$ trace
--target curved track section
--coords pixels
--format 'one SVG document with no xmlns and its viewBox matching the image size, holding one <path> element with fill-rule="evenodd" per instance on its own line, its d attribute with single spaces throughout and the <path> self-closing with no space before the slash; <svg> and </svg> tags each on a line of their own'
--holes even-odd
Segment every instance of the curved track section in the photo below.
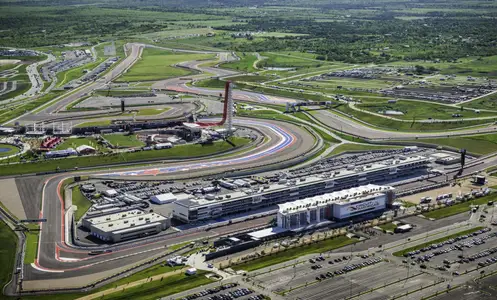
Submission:
<svg viewBox="0 0 497 300">
<path fill-rule="evenodd" d="M 59 192 L 61 181 L 68 175 L 59 175 L 47 180 L 43 191 L 42 210 L 40 216 L 47 219 L 48 223 L 42 225 L 38 248 L 38 254 L 37 259 L 32 268 L 28 268 L 25 272 L 25 280 L 52 279 L 69 280 L 73 277 L 88 276 L 99 273 L 103 277 L 110 272 L 110 274 L 116 273 L 119 268 L 153 256 L 164 251 L 164 243 L 171 244 L 215 235 L 215 232 L 197 231 L 184 231 L 180 234 L 166 235 L 161 235 L 142 241 L 137 241 L 130 244 L 114 245 L 113 252 L 95 256 L 88 256 L 88 250 L 75 248 L 65 243 L 68 236 L 64 203 Z M 227 168 L 239 165 L 248 166 L 265 165 L 300 156 L 311 150 L 314 142 L 312 136 L 300 127 L 294 125 L 272 121 L 256 121 L 245 119 L 239 119 L 234 122 L 249 127 L 256 128 L 269 138 L 269 141 L 248 151 L 223 158 L 215 158 L 186 162 L 174 162 L 163 168 L 108 173 L 104 176 L 133 177 L 152 175 L 173 176 L 194 172 L 200 176 L 205 172 L 221 172 Z"/>
</svg>

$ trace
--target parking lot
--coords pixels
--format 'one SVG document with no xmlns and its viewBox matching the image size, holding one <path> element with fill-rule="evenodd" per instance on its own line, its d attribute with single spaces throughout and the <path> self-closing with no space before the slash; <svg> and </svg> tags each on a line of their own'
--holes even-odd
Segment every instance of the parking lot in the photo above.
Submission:
<svg viewBox="0 0 497 300">
<path fill-rule="evenodd" d="M 488 266 L 497 262 L 497 232 L 490 232 L 490 227 L 475 233 L 448 240 L 442 243 L 433 244 L 420 250 L 406 254 L 407 258 L 402 261 L 407 264 L 421 268 L 437 270 L 443 274 L 457 276 L 473 269 Z"/>
<path fill-rule="evenodd" d="M 246 300 L 259 300 L 266 299 L 263 295 L 255 293 L 253 290 L 243 287 L 236 283 L 228 283 L 214 288 L 210 288 L 185 297 L 177 300 L 231 300 L 235 299 Z"/>
</svg>

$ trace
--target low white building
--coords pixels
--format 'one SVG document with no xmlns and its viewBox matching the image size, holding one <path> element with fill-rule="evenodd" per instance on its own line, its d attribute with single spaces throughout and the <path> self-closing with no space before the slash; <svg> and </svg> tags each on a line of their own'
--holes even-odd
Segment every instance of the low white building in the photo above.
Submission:
<svg viewBox="0 0 497 300">
<path fill-rule="evenodd" d="M 358 187 L 325 194 L 291 202 L 279 204 L 279 210 L 277 216 L 277 226 L 286 229 L 296 229 L 331 220 L 341 220 L 350 218 L 372 212 L 386 209 L 388 203 L 392 203 L 394 198 L 393 188 L 388 186 L 381 186 L 370 184 Z"/>
<path fill-rule="evenodd" d="M 177 200 L 177 198 L 174 194 L 170 193 L 166 193 L 164 194 L 156 195 L 151 197 L 150 200 L 153 203 L 163 205 L 161 204 L 166 204 L 171 203 Z"/>
<path fill-rule="evenodd" d="M 143 237 L 150 235 L 159 233 L 164 230 L 170 227 L 170 219 L 155 213 L 147 213 L 137 209 L 90 218 L 83 219 L 83 226 L 90 230 L 91 235 L 108 242 L 116 242 Z"/>
</svg>

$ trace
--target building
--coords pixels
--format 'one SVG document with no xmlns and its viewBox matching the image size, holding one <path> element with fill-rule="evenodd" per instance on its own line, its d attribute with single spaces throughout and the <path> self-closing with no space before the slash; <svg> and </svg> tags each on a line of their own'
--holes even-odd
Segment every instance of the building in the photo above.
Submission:
<svg viewBox="0 0 497 300">
<path fill-rule="evenodd" d="M 170 227 L 170 219 L 155 213 L 147 213 L 137 209 L 125 211 L 117 213 L 83 219 L 83 226 L 90 230 L 90 234 L 106 242 L 118 242 L 131 239 L 143 237 L 150 235 L 159 233 L 164 230 Z"/>
<path fill-rule="evenodd" d="M 388 203 L 392 203 L 394 196 L 392 187 L 369 184 L 367 185 L 307 198 L 291 202 L 280 204 L 277 216 L 277 226 L 286 229 L 296 229 L 331 220 L 344 220 L 373 212 L 385 210 Z"/>
<path fill-rule="evenodd" d="M 92 154 L 96 153 L 96 149 L 90 146 L 86 145 L 81 145 L 76 148 L 76 151 L 81 155 L 85 155 Z"/>
<path fill-rule="evenodd" d="M 425 172 L 430 162 L 428 158 L 421 156 L 412 156 L 399 159 L 391 160 L 359 166 L 349 166 L 345 169 L 337 170 L 323 174 L 283 180 L 274 184 L 266 184 L 256 189 L 247 188 L 235 190 L 231 194 L 215 195 L 208 200 L 206 195 L 202 197 L 191 196 L 185 199 L 179 199 L 173 203 L 173 217 L 186 223 L 217 218 L 222 216 L 264 208 L 291 201 L 307 198 L 332 192 L 373 183 L 380 183 L 390 181 L 400 177 L 410 176 L 417 171 Z"/>
<path fill-rule="evenodd" d="M 66 157 L 75 155 L 79 155 L 78 154 L 73 148 L 67 148 L 69 149 L 62 150 L 58 150 L 46 152 L 45 155 L 46 158 L 55 158 Z"/>
<path fill-rule="evenodd" d="M 174 194 L 170 193 L 166 193 L 164 194 L 156 195 L 151 197 L 150 200 L 153 203 L 163 205 L 161 204 L 166 204 L 171 203 L 177 200 L 177 198 Z"/>
</svg>

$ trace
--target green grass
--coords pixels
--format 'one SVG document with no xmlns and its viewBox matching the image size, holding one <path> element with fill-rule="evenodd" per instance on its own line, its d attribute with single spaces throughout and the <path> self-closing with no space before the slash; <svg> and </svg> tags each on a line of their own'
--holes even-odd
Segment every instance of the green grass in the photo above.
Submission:
<svg viewBox="0 0 497 300">
<path fill-rule="evenodd" d="M 200 80 L 195 83 L 195 86 L 201 87 L 214 88 L 224 88 L 225 86 L 225 81 L 222 81 L 218 79 L 203 79 L 205 80 Z"/>
<path fill-rule="evenodd" d="M 440 219 L 448 217 L 454 215 L 470 211 L 470 206 L 475 205 L 486 205 L 490 201 L 495 201 L 497 198 L 497 193 L 493 193 L 484 197 L 460 203 L 435 210 L 424 213 L 422 214 L 427 218 Z"/>
<path fill-rule="evenodd" d="M 404 148 L 401 146 L 383 146 L 367 144 L 342 144 L 335 148 L 329 155 L 331 156 L 340 154 L 347 151 L 365 151 L 378 150 L 393 149 L 397 149 Z"/>
<path fill-rule="evenodd" d="M 251 73 L 259 71 L 253 67 L 255 61 L 257 61 L 257 56 L 251 53 L 237 52 L 237 56 L 240 57 L 240 60 L 226 63 L 224 63 L 220 66 L 223 68 L 231 69 L 239 71 L 247 72 Z"/>
<path fill-rule="evenodd" d="M 9 149 L 8 151 L 4 152 L 0 152 L 0 157 L 3 157 L 13 155 L 21 151 L 20 150 L 18 147 L 12 145 L 6 144 L 0 144 L 0 148 L 5 148 Z"/>
<path fill-rule="evenodd" d="M 112 134 L 103 135 L 104 140 L 105 139 L 111 144 L 117 147 L 122 147 L 126 148 L 131 147 L 140 147 L 145 145 L 145 143 L 139 140 L 138 140 L 136 135 Z"/>
<path fill-rule="evenodd" d="M 64 139 L 63 142 L 55 147 L 55 150 L 64 150 L 70 148 L 76 149 L 78 147 L 82 145 L 87 145 L 93 147 L 97 149 L 99 148 L 99 146 L 94 138 L 89 138 L 83 137 L 85 138 L 72 138 Z"/>
<path fill-rule="evenodd" d="M 77 206 L 77 210 L 75 211 L 74 216 L 76 222 L 80 220 L 80 219 L 92 205 L 91 201 L 88 200 L 82 193 L 79 186 L 75 186 L 72 190 L 72 204 Z"/>
<path fill-rule="evenodd" d="M 375 113 L 379 113 L 383 111 L 389 110 L 403 112 L 403 115 L 388 115 L 391 117 L 406 120 L 416 120 L 432 118 L 435 119 L 441 119 L 454 120 L 451 114 L 461 114 L 465 118 L 491 117 L 493 116 L 497 118 L 497 113 L 493 112 L 489 112 L 481 111 L 479 114 L 472 110 L 461 110 L 460 108 L 432 103 L 412 101 L 397 101 L 397 103 L 391 104 L 385 100 L 384 103 L 374 102 L 369 102 L 356 105 L 357 108 L 369 111 Z"/>
<path fill-rule="evenodd" d="M 0 111 L 0 124 L 8 121 L 20 116 L 25 113 L 40 107 L 53 99 L 61 93 L 59 92 L 51 92 L 47 94 L 25 104 L 19 106 L 12 110 L 6 110 Z"/>
<path fill-rule="evenodd" d="M 227 78 L 227 80 L 230 80 L 236 82 L 264 82 L 270 80 L 270 77 L 259 75 L 239 75 L 241 76 L 236 76 Z"/>
<path fill-rule="evenodd" d="M 336 139 L 330 135 L 323 131 L 315 127 L 312 128 L 322 137 L 324 141 L 331 143 L 341 143 L 341 141 L 337 139 Z"/>
<path fill-rule="evenodd" d="M 338 105 L 335 109 L 339 111 L 353 116 L 362 121 L 385 130 L 394 131 L 392 130 L 403 131 L 412 131 L 416 132 L 429 131 L 440 131 L 458 129 L 465 127 L 487 124 L 494 122 L 491 119 L 481 120 L 463 121 L 461 120 L 449 122 L 436 122 L 424 123 L 407 121 L 403 122 L 390 119 L 355 110 L 346 105 Z"/>
<path fill-rule="evenodd" d="M 140 109 L 136 115 L 139 116 L 147 116 L 158 115 L 168 111 L 170 108 L 168 107 L 166 108 L 152 108 Z"/>
<path fill-rule="evenodd" d="M 38 245 L 39 230 L 36 230 L 40 227 L 36 224 L 31 224 L 27 226 L 29 227 L 27 228 L 34 229 L 28 232 L 26 232 L 26 250 L 24 260 L 24 264 L 29 264 L 34 262 L 36 258 L 37 255 Z"/>
<path fill-rule="evenodd" d="M 194 60 L 201 60 L 215 57 L 211 54 L 178 54 L 158 49 L 148 49 L 143 50 L 142 58 L 137 61 L 125 74 L 117 79 L 118 82 L 145 81 L 159 80 L 181 76 L 187 76 L 192 74 L 193 72 L 186 69 L 174 67 L 172 65 L 177 63 Z"/>
<path fill-rule="evenodd" d="M 387 223 L 385 224 L 379 225 L 378 228 L 379 226 L 382 230 L 387 231 L 394 231 L 397 227 L 398 226 L 392 223 Z"/>
<path fill-rule="evenodd" d="M 119 292 L 113 293 L 99 298 L 99 299 L 112 300 L 124 299 L 149 300 L 156 299 L 192 289 L 196 287 L 208 284 L 215 281 L 206 277 L 207 272 L 199 270 L 196 275 L 188 276 L 184 274 L 173 275 L 165 278 L 162 281 L 158 280 Z"/>
<path fill-rule="evenodd" d="M 428 246 L 432 244 L 439 243 L 443 242 L 450 239 L 469 234 L 480 230 L 484 228 L 485 227 L 477 227 L 470 229 L 466 230 L 450 235 L 437 239 L 432 240 L 412 247 L 407 248 L 403 250 L 399 251 L 393 253 L 394 256 L 400 257 L 409 252 L 419 250 Z"/>
<path fill-rule="evenodd" d="M 58 166 L 60 170 L 72 170 L 76 167 L 102 167 L 111 165 L 153 160 L 162 160 L 176 158 L 191 158 L 210 155 L 233 150 L 233 146 L 226 142 L 222 141 L 218 141 L 210 145 L 189 144 L 176 146 L 170 149 L 146 151 L 142 151 L 130 153 L 115 153 L 107 155 L 71 157 L 72 158 L 44 160 L 16 165 L 0 165 L 0 175 L 24 174 L 55 171 Z M 251 141 L 250 139 L 234 137 L 230 140 L 238 147 L 246 145 Z"/>
<path fill-rule="evenodd" d="M 305 58 L 292 55 L 292 53 L 288 53 L 280 52 L 282 53 L 266 52 L 262 52 L 261 55 L 268 58 L 258 63 L 258 67 L 280 67 L 284 68 L 293 67 L 299 68 L 306 67 L 319 67 L 325 64 L 329 64 L 325 61 L 319 61 L 311 59 L 307 59 Z"/>
<path fill-rule="evenodd" d="M 492 153 L 497 151 L 497 134 L 487 134 L 485 135 L 479 135 L 460 137 L 441 138 L 435 139 L 418 139 L 419 142 L 438 145 L 452 147 L 458 149 L 465 148 L 468 152 L 480 155 L 484 155 Z"/>
<path fill-rule="evenodd" d="M 280 113 L 270 110 L 239 110 L 237 115 L 240 116 L 266 119 L 277 120 L 286 122 L 290 121 L 291 122 L 299 122 L 285 114 Z"/>
<path fill-rule="evenodd" d="M 497 109 L 497 93 L 494 93 L 494 94 L 469 102 L 460 105 L 464 107 L 468 107 L 478 109 Z"/>
<path fill-rule="evenodd" d="M 103 120 L 101 121 L 93 121 L 81 123 L 74 126 L 74 127 L 78 128 L 87 127 L 89 127 L 106 126 L 111 124 L 111 121 L 109 120 Z"/>
<path fill-rule="evenodd" d="M 349 245 L 357 242 L 357 239 L 350 239 L 344 236 L 338 237 L 317 242 L 310 245 L 302 246 L 286 250 L 270 255 L 264 256 L 248 262 L 233 266 L 232 269 L 237 270 L 244 270 L 249 272 L 252 271 L 288 261 L 308 254 L 321 253 Z"/>
<path fill-rule="evenodd" d="M 0 247 L 0 263 L 2 267 L 0 271 L 0 287 L 2 287 L 9 282 L 11 277 L 14 266 L 16 252 L 17 238 L 16 234 L 13 232 L 3 220 L 0 220 L 0 243 L 3 247 Z"/>
</svg>

